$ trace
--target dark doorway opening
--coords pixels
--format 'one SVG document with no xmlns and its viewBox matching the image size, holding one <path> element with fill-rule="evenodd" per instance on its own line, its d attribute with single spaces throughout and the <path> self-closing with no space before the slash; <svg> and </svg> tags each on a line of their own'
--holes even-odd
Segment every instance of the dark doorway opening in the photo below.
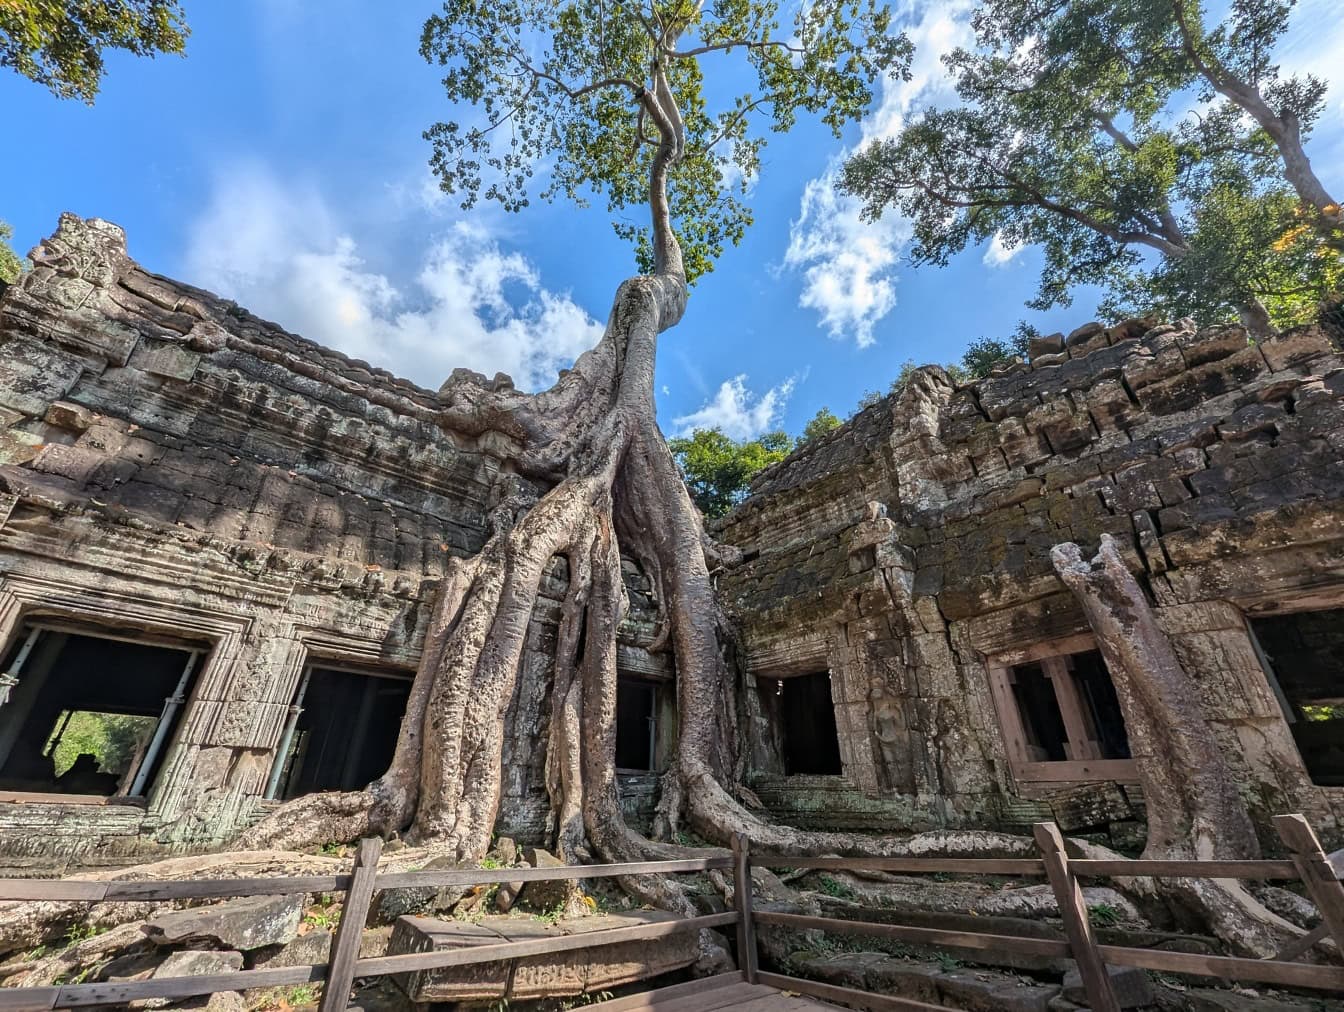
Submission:
<svg viewBox="0 0 1344 1012">
<path fill-rule="evenodd" d="M 840 775 L 842 771 L 834 706 L 831 694 L 830 676 L 826 672 L 781 679 L 778 688 L 779 715 L 782 734 L 782 753 L 786 775 Z"/>
<path fill-rule="evenodd" d="M 646 682 L 619 678 L 617 687 L 616 742 L 616 768 L 628 771 L 652 771 L 656 769 L 657 749 L 657 722 L 658 694 L 656 685 Z"/>
<path fill-rule="evenodd" d="M 400 673 L 377 673 L 313 666 L 304 671 L 268 788 L 266 797 L 285 799 L 327 790 L 352 790 L 361 788 L 385 773 L 393 756 L 411 686 L 411 675 Z"/>
<path fill-rule="evenodd" d="M 18 792 L 130 797 L 148 795 L 177 727 L 204 650 L 187 646 L 173 647 L 35 625 L 24 628 L 4 659 L 5 685 L 0 688 L 0 715 L 0 789 Z"/>
<path fill-rule="evenodd" d="M 1041 664 L 1033 663 L 1014 667 L 1013 693 L 1022 721 L 1032 759 L 1036 761 L 1061 761 L 1067 758 L 1065 747 L 1068 737 L 1061 710 L 1051 680 L 1047 677 Z"/>
<path fill-rule="evenodd" d="M 1071 655 L 1066 659 L 1085 715 L 1087 728 L 1099 748 L 1103 759 L 1129 759 L 1131 755 L 1123 712 L 1111 677 L 1099 650 L 1091 650 Z"/>
<path fill-rule="evenodd" d="M 1344 786 L 1344 609 L 1330 609 L 1255 619 L 1250 623 L 1265 661 L 1266 673 L 1282 705 L 1292 733 L 1312 782 L 1321 786 Z"/>
</svg>

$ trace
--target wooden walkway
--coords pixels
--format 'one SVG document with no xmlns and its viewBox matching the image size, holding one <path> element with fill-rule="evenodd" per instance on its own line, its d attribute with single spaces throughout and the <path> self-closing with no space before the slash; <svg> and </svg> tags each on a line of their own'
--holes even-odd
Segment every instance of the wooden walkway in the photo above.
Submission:
<svg viewBox="0 0 1344 1012">
<path fill-rule="evenodd" d="M 764 985 L 747 983 L 741 973 L 726 973 L 720 975 L 598 1003 L 589 1007 L 614 1012 L 655 1009 L 661 1012 L 711 1012 L 718 1009 L 724 1012 L 807 1012 L 811 1010 L 839 1010 L 841 1007 Z"/>
</svg>

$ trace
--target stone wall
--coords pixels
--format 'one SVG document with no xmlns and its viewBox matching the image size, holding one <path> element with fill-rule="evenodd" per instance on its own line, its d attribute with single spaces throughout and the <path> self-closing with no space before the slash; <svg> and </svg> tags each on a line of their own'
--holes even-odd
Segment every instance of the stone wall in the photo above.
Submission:
<svg viewBox="0 0 1344 1012">
<path fill-rule="evenodd" d="M 27 622 L 56 621 L 94 634 L 151 635 L 201 646 L 206 656 L 156 782 L 141 804 L 77 805 L 50 796 L 0 798 L 0 866 L 46 870 L 65 861 L 117 863 L 147 852 L 219 845 L 257 815 L 290 704 L 305 665 L 315 661 L 373 668 L 415 669 L 433 587 L 448 556 L 474 554 L 488 537 L 490 510 L 517 487 L 508 465 L 512 442 L 501 433 L 464 434 L 445 422 L 437 394 L 281 330 L 228 302 L 145 271 L 127 256 L 123 232 L 111 223 L 68 216 L 35 254 L 36 268 L 0 297 L 0 649 L 9 649 Z M 545 727 L 555 618 L 565 591 L 565 568 L 557 561 L 547 578 L 508 718 L 504 820 L 509 831 L 526 837 L 540 834 L 548 811 L 538 739 Z M 639 648 L 652 637 L 646 588 L 633 566 L 626 576 L 635 606 L 622 634 L 622 670 L 668 679 L 667 664 Z"/>
<path fill-rule="evenodd" d="M 1107 329 L 1097 323 L 1038 342 L 1033 357 L 958 388 L 936 367 L 919 370 L 905 387 L 758 476 L 747 502 L 717 525 L 716 536 L 744 551 L 745 564 L 722 575 L 719 583 L 744 628 L 750 672 L 766 677 L 829 669 L 845 774 L 822 785 L 757 776 L 758 794 L 783 818 L 810 825 L 819 809 L 839 809 L 856 825 L 900 818 L 908 825 L 1020 825 L 1044 816 L 1130 844 L 1141 830 L 1142 799 L 1136 785 L 1093 776 L 1044 782 L 1016 778 L 991 687 L 992 672 L 1060 643 L 1086 647 L 1089 631 L 1081 611 L 1052 570 L 1049 549 L 1069 540 L 1092 552 L 1104 532 L 1117 538 L 1207 704 L 1208 718 L 1232 759 L 1260 826 L 1273 812 L 1302 811 L 1335 840 L 1344 817 L 1344 790 L 1311 785 L 1246 626 L 1246 615 L 1337 606 L 1344 598 L 1344 360 L 1322 331 L 1307 327 L 1255 345 L 1240 327 L 1198 328 L 1137 319 Z"/>
</svg>

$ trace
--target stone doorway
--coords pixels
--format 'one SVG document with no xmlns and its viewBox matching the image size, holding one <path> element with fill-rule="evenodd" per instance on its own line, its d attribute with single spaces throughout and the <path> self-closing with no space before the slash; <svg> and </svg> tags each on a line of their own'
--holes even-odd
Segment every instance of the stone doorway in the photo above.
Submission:
<svg viewBox="0 0 1344 1012">
<path fill-rule="evenodd" d="M 71 799 L 136 798 L 148 795 L 177 729 L 204 651 L 201 647 L 141 641 L 109 634 L 33 624 L 23 627 L 6 655 L 0 687 L 0 791 L 21 795 L 62 795 Z"/>
</svg>

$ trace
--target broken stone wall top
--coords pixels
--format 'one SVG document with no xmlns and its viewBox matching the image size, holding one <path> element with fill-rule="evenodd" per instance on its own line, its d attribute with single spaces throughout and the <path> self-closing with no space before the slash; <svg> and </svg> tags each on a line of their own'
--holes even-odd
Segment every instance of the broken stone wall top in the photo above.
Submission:
<svg viewBox="0 0 1344 1012">
<path fill-rule="evenodd" d="M 488 510 L 502 493 L 496 483 L 511 440 L 499 433 L 468 434 L 455 427 L 437 394 L 282 330 L 206 292 L 146 272 L 127 256 L 123 231 L 110 223 L 64 215 L 57 233 L 34 251 L 35 267 L 0 299 L 0 488 L 24 500 L 113 522 L 141 522 L 353 564 L 437 576 L 446 553 L 473 554 L 485 540 Z"/>
<path fill-rule="evenodd" d="M 908 550 L 915 596 L 934 597 L 947 619 L 966 617 L 1059 589 L 1048 557 L 1051 546 L 1068 540 L 1093 548 L 1105 532 L 1126 544 L 1133 566 L 1157 574 L 1222 554 L 1259 551 L 1338 536 L 1344 488 L 1344 359 L 1319 327 L 1303 327 L 1255 344 L 1238 325 L 1197 329 L 1189 320 L 1163 326 L 1144 319 L 1107 328 L 1093 323 L 1057 341 L 1063 350 L 1011 365 L 969 385 L 954 387 L 936 366 L 918 370 L 905 387 L 759 475 L 745 504 L 717 525 L 718 537 L 758 556 L 723 579 L 740 610 L 758 616 L 800 602 L 815 610 L 823 598 L 834 606 L 857 582 L 848 558 L 868 501 L 885 503 L 894 522 L 893 540 Z"/>
</svg>

